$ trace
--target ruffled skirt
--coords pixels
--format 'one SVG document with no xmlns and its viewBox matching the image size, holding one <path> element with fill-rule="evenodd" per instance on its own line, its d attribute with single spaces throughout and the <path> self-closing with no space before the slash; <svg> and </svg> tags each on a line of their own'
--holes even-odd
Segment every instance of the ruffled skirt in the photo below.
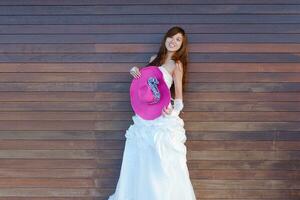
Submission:
<svg viewBox="0 0 300 200">
<path fill-rule="evenodd" d="M 192 184 L 191 183 L 186 162 L 186 154 L 187 150 L 185 145 L 186 137 L 184 126 L 184 121 L 178 116 L 161 116 L 153 120 L 145 120 L 135 114 L 132 118 L 134 122 L 126 131 L 126 140 L 121 169 L 119 179 L 116 188 L 115 193 L 110 196 L 108 200 L 196 200 Z"/>
</svg>

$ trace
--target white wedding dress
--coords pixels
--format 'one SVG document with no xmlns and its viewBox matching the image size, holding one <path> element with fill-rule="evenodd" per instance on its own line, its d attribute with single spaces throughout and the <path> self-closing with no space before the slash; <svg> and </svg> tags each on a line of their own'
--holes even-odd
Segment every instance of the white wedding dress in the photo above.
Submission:
<svg viewBox="0 0 300 200">
<path fill-rule="evenodd" d="M 115 193 L 110 196 L 108 200 L 196 200 L 192 184 L 190 180 L 189 173 L 186 162 L 186 155 L 187 151 L 185 146 L 186 136 L 184 126 L 184 121 L 178 116 L 161 116 L 153 120 L 145 120 L 135 114 L 132 118 L 134 123 L 127 129 L 125 135 L 126 139 L 119 179 L 116 188 Z M 164 67 L 158 66 L 163 74 L 164 79 L 170 89 L 173 82 L 172 77 Z"/>
</svg>

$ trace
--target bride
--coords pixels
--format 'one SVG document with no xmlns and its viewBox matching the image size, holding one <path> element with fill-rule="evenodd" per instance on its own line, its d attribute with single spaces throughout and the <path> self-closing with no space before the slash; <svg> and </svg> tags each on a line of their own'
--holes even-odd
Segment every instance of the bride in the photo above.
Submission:
<svg viewBox="0 0 300 200">
<path fill-rule="evenodd" d="M 174 102 L 172 106 L 171 101 L 168 106 L 163 108 L 160 116 L 154 119 L 146 120 L 136 114 L 132 118 L 134 123 L 127 129 L 125 134 L 126 140 L 121 169 L 115 192 L 109 196 L 109 200 L 196 200 L 192 184 L 190 180 L 186 157 L 187 150 L 185 145 L 186 137 L 184 126 L 184 122 L 179 116 L 180 112 L 183 108 L 183 92 L 187 62 L 187 36 L 182 28 L 176 26 L 169 29 L 162 40 L 161 46 L 157 55 L 152 56 L 147 66 L 157 66 L 162 73 L 165 82 L 170 90 L 172 96 L 176 96 L 172 99 Z M 129 72 L 135 79 L 139 79 L 141 75 L 139 68 L 135 66 Z"/>
</svg>

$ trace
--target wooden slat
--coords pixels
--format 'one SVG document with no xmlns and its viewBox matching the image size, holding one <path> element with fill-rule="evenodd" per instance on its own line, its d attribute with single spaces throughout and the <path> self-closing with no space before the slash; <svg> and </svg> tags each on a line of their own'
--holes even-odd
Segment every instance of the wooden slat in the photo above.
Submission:
<svg viewBox="0 0 300 200">
<path fill-rule="evenodd" d="M 114 82 L 117 80 L 121 82 L 131 82 L 131 76 L 127 73 L 81 73 L 26 73 L 26 77 L 24 73 L 1 73 L 0 78 L 1 82 L 23 82 L 21 83 L 30 82 L 87 82 Z M 192 73 L 187 75 L 193 80 L 190 82 L 199 82 L 203 83 L 208 82 L 258 82 L 256 83 L 265 82 L 300 82 L 300 73 L 291 73 L 236 73 L 232 74 L 208 73 Z"/>
<path fill-rule="evenodd" d="M 84 150 L 88 149 L 92 150 L 105 149 L 116 149 L 123 150 L 125 142 L 124 141 L 106 140 L 107 141 L 99 140 L 93 140 L 95 141 L 88 140 L 84 141 L 84 140 L 79 141 L 77 140 L 60 140 L 55 140 L 4 140 L 0 141 L 0 149 L 5 150 L 13 149 L 20 150 L 60 150 L 58 149 L 65 150 L 80 149 Z M 189 149 L 194 151 L 211 150 L 261 150 L 272 151 L 279 150 L 277 151 L 294 150 L 299 150 L 300 146 L 299 142 L 295 141 L 225 141 L 220 144 L 220 142 L 216 140 L 217 141 L 187 141 L 186 145 Z"/>
<path fill-rule="evenodd" d="M 46 178 L 48 179 L 42 178 L 1 178 L 0 181 L 0 187 L 3 188 L 12 188 L 12 187 L 16 188 L 20 187 L 24 188 L 41 187 L 50 187 L 77 188 L 82 188 L 95 187 L 94 181 L 92 179 L 76 178 L 67 179 L 51 178 Z M 101 186 L 101 180 L 98 181 L 98 185 Z"/>
<path fill-rule="evenodd" d="M 210 121 L 222 121 L 226 122 L 230 121 L 239 122 L 237 121 L 246 122 L 250 122 L 254 121 L 261 122 L 295 122 L 300 121 L 300 112 L 264 112 L 223 112 L 222 111 L 216 112 L 195 112 L 185 111 L 182 117 L 184 120 L 193 121 L 203 122 Z M 31 111 L 25 112 L 13 111 L 15 112 L 8 111 L 10 112 L 0 112 L 0 120 L 113 120 L 111 121 L 120 120 L 127 120 L 131 118 L 134 114 L 133 112 L 91 112 L 87 111 L 83 112 L 67 112 L 61 111 L 57 112 L 53 111 L 45 111 L 38 112 Z"/>
<path fill-rule="evenodd" d="M 187 145 L 188 149 L 192 150 L 193 151 L 220 150 L 220 151 L 225 150 L 259 150 L 272 151 L 299 150 L 300 146 L 299 142 L 295 141 L 224 141 L 221 143 L 218 141 L 188 141 L 186 145 Z"/>
<path fill-rule="evenodd" d="M 157 44 L 91 44 L 78 44 L 73 44 L 0 44 L 0 53 L 10 53 L 8 54 L 20 53 L 66 53 L 70 54 L 75 53 L 137 53 L 149 53 L 149 52 L 154 54 L 155 50 L 158 46 Z M 277 53 L 300 53 L 300 45 L 298 44 L 256 44 L 250 44 L 246 43 L 238 44 L 231 44 L 221 43 L 217 44 L 213 43 L 196 43 L 189 46 L 189 51 L 192 53 L 216 53 L 214 52 L 223 53 L 268 53 L 272 52 Z"/>
<path fill-rule="evenodd" d="M 13 159 L 9 158 L 7 159 L 3 158 L 5 159 L 0 159 L 0 167 L 2 168 L 17 169 L 95 169 L 120 168 L 121 160 L 122 159 L 66 159 Z M 283 169 L 286 169 L 288 167 L 282 166 Z"/>
<path fill-rule="evenodd" d="M 215 189 L 234 189 L 238 188 L 242 190 L 245 189 L 259 189 L 263 190 L 268 189 L 287 189 L 285 190 L 294 189 L 300 189 L 299 187 L 300 187 L 299 181 L 295 181 L 275 180 L 242 180 L 244 181 L 236 180 L 196 180 L 198 179 L 192 181 L 195 187 L 198 187 L 203 189 L 210 189 L 208 190 Z"/>
<path fill-rule="evenodd" d="M 190 175 L 196 179 L 207 180 L 207 179 L 214 180 L 278 180 L 284 180 L 299 181 L 300 172 L 296 170 L 257 170 L 253 169 L 245 170 L 239 170 L 235 169 L 231 170 L 223 170 L 219 169 L 215 170 L 211 170 L 190 170 Z M 71 178 L 85 178 L 83 179 L 93 178 L 118 179 L 120 169 L 115 168 L 113 169 L 4 169 L 0 169 L 1 174 L 5 174 L 0 177 L 3 178 L 26 178 L 30 177 L 35 178 L 60 178 L 64 179 Z"/>
<path fill-rule="evenodd" d="M 288 161 L 290 162 L 282 161 L 274 161 L 256 160 L 252 161 L 244 160 L 236 160 L 232 161 L 224 160 L 188 160 L 188 168 L 191 170 L 200 170 L 198 171 L 205 170 L 237 170 L 237 169 L 244 170 L 254 170 L 252 169 L 261 170 L 287 170 L 285 171 L 294 170 L 299 170 L 300 168 L 300 161 Z M 202 180 L 206 180 L 208 179 L 204 179 Z"/>
<path fill-rule="evenodd" d="M 122 150 L 0 150 L 0 158 L 36 158 L 53 159 L 51 158 L 58 159 L 96 159 L 98 156 L 102 159 L 120 159 L 122 156 Z M 287 151 L 286 155 L 290 155 Z M 69 170 L 65 170 L 66 172 Z"/>
<path fill-rule="evenodd" d="M 108 194 L 109 191 L 102 192 L 104 189 L 101 190 L 93 188 L 12 188 L 8 189 L 4 188 L 0 190 L 0 192 L 1 196 L 16 197 L 52 197 L 90 197 L 88 196 L 100 197 Z"/>
<path fill-rule="evenodd" d="M 79 24 L 146 24 L 184 24 L 191 23 L 195 24 L 208 23 L 223 23 L 227 24 L 236 23 L 255 23 L 260 24 L 271 23 L 275 23 L 279 24 L 284 23 L 299 23 L 300 18 L 298 14 L 280 15 L 257 14 L 251 15 L 250 14 L 240 15 L 231 14 L 225 15 L 210 15 L 206 14 L 202 15 L 195 14 L 193 15 L 183 14 L 178 17 L 178 14 L 172 14 L 164 15 L 160 14 L 150 15 L 151 14 L 132 15 L 128 14 L 121 17 L 117 15 L 84 15 L 84 17 L 80 16 L 73 15 L 45 16 L 0 16 L 0 24 L 3 25 L 7 24 L 18 25 L 35 25 L 42 24 L 40 25 L 53 24 L 68 24 L 72 25 Z"/>
<path fill-rule="evenodd" d="M 0 164 L 0 168 L 19 169 L 103 169 L 112 168 L 119 169 L 122 161 L 121 159 L 106 159 L 108 160 L 100 159 L 36 159 L 17 159 L 7 158 L 9 159 L 2 158 Z M 270 161 L 262 160 L 197 160 L 188 160 L 187 162 L 189 170 L 221 170 L 219 169 L 228 170 L 238 170 L 236 169 L 245 170 L 288 170 L 300 170 L 300 161 L 294 160 L 287 162 L 283 160 Z"/>
<path fill-rule="evenodd" d="M 105 197 L 30 197 L 31 200 L 107 200 L 107 198 Z M 28 197 L 0 197 L 0 200 L 24 200 Z"/>
<path fill-rule="evenodd" d="M 91 83 L 79 83 L 75 82 L 73 83 L 4 83 L 0 84 L 0 92 L 54 92 L 65 92 L 69 91 L 76 92 L 114 92 L 129 93 L 130 83 L 97 83 L 99 82 Z M 185 92 L 259 92 L 300 92 L 300 83 L 296 82 L 297 83 L 188 83 Z"/>
<path fill-rule="evenodd" d="M 288 4 L 286 5 L 293 4 L 300 4 L 300 0 L 272 0 L 271 2 L 268 0 L 250 0 L 246 1 L 236 0 L 225 0 L 227 1 L 221 0 L 185 0 L 184 2 L 181 0 L 172 0 L 171 2 L 168 0 L 154 0 L 150 2 L 146 0 L 129 0 L 125 3 L 129 5 L 134 4 L 143 4 L 141 5 L 158 4 L 170 3 L 179 4 L 187 4 L 185 5 L 194 4 L 192 5 L 199 4 L 223 4 L 227 5 L 234 4 L 253 4 L 257 5 L 264 4 L 268 4 L 272 5 L 277 4 Z M 13 1 L 9 0 L 2 0 L 0 4 L 1 5 L 29 5 L 33 6 L 40 5 L 78 5 L 82 6 L 87 5 L 120 5 L 118 4 L 124 5 L 124 2 L 121 0 L 104 0 L 100 1 L 96 0 L 84 0 L 86 1 L 78 0 L 63 0 L 65 1 L 57 0 L 26 0 L 28 1 L 16 0 Z"/>
<path fill-rule="evenodd" d="M 64 140 L 60 140 L 56 139 L 58 140 L 41 140 L 37 141 L 23 140 L 4 140 L 0 141 L 0 149 L 5 150 L 12 149 L 19 150 L 23 149 L 24 150 L 57 150 L 61 149 L 62 150 L 69 150 L 73 149 L 74 150 L 79 149 L 86 150 L 91 149 L 89 150 L 100 149 L 108 149 L 123 150 L 124 148 L 124 141 L 108 140 L 105 141 L 101 140 L 79 140 L 81 141 L 75 140 L 74 141 L 68 140 L 69 141 Z M 291 143 L 290 147 L 292 151 L 293 150 L 292 145 Z M 296 143 L 295 146 L 297 145 Z"/>
<path fill-rule="evenodd" d="M 73 111 L 82 112 L 87 111 L 92 112 L 133 112 L 130 103 L 128 99 L 126 102 L 112 102 L 108 101 L 99 103 L 97 102 L 2 102 L 1 104 L 0 111 L 41 111 L 66 111 L 68 112 Z M 186 102 L 184 105 L 184 109 L 182 113 L 181 113 L 184 118 L 185 111 L 212 112 L 251 112 L 256 111 L 260 112 L 264 111 L 269 112 L 273 112 L 290 111 L 288 112 L 300 111 L 300 102 L 249 102 L 245 101 L 239 102 L 217 102 L 209 101 L 202 102 L 196 101 L 198 102 Z M 133 116 L 133 113 L 130 115 Z"/>
<path fill-rule="evenodd" d="M 83 131 L 69 131 L 65 130 L 61 131 L 28 131 L 24 130 L 20 131 L 7 131 L 1 130 L 0 133 L 0 138 L 3 139 L 35 139 L 39 140 L 48 139 L 52 140 L 57 138 L 65 140 L 93 140 L 97 139 L 106 140 L 123 140 L 125 139 L 124 134 L 123 132 L 117 131 L 91 131 L 87 130 Z"/>
<path fill-rule="evenodd" d="M 0 25 L 0 33 L 3 34 L 72 34 L 76 33 L 89 34 L 98 34 L 133 33 L 138 33 L 142 34 L 147 33 L 158 33 L 162 34 L 173 24 L 168 24 L 123 24 L 114 25 L 106 24 L 96 24 L 72 25 L 68 24 L 62 25 L 14 25 Z M 280 25 L 271 23 L 269 24 L 201 24 L 187 24 L 181 23 L 177 25 L 184 27 L 190 33 L 277 33 L 275 34 L 282 33 L 290 34 L 293 33 L 299 33 L 300 29 L 299 24 L 280 24 Z M 298 45 L 296 44 L 279 44 L 284 46 L 289 45 Z M 190 46 L 192 47 L 198 44 L 191 43 Z M 191 47 L 190 52 L 191 51 L 198 50 Z M 229 45 L 235 45 L 233 44 L 224 44 L 225 46 Z M 142 46 L 147 47 L 147 43 Z M 250 45 L 259 45 L 257 44 L 247 44 Z M 133 44 L 126 44 L 131 46 L 135 44 Z M 272 48 L 267 50 L 272 51 Z M 56 43 L 51 45 L 57 45 Z"/>
<path fill-rule="evenodd" d="M 63 121 L 63 122 L 56 120 L 47 121 L 37 120 L 28 120 L 24 121 L 10 120 L 2 120 L 0 123 L 0 129 L 5 130 L 99 130 L 103 131 L 107 130 L 124 131 L 130 126 L 131 121 L 108 121 L 110 120 L 94 121 L 90 120 L 90 121 L 81 120 L 73 121 Z M 189 121 L 185 123 L 185 129 L 189 131 L 270 131 L 274 130 L 281 131 L 300 131 L 300 126 L 299 122 L 189 122 Z"/>
<path fill-rule="evenodd" d="M 51 140 L 59 138 L 61 140 L 93 140 L 97 139 L 106 140 L 125 140 L 124 131 L 88 131 L 89 130 L 81 131 L 76 131 L 74 130 L 70 131 L 66 130 L 62 131 L 33 131 L 35 130 L 28 131 L 24 130 L 20 131 L 5 131 L 0 131 L 0 139 L 25 139 L 42 140 L 47 139 Z M 188 131 L 186 132 L 188 139 L 193 140 L 220 140 L 218 141 L 227 140 L 234 140 L 253 141 L 260 140 L 267 141 L 265 140 L 296 141 L 300 141 L 300 136 L 297 131 L 288 131 L 270 130 L 268 131 L 226 131 L 200 131 L 202 132 Z"/>
<path fill-rule="evenodd" d="M 180 5 L 163 5 L 165 4 L 159 5 L 104 5 L 100 6 L 96 5 L 90 6 L 84 6 L 80 7 L 76 6 L 28 6 L 23 7 L 17 6 L 4 6 L 0 7 L 0 11 L 1 15 L 50 15 L 101 15 L 113 15 L 120 14 L 118 15 L 139 14 L 153 14 L 157 15 L 162 14 L 172 15 L 173 14 L 177 14 L 177 9 L 181 10 L 181 14 L 216 14 L 214 15 L 223 14 L 291 14 L 300 14 L 300 5 L 259 5 L 261 6 L 253 5 L 184 5 L 186 4 Z"/>
<path fill-rule="evenodd" d="M 299 92 L 300 90 L 300 83 L 269 83 L 230 83 L 225 82 L 227 83 L 191 83 L 187 85 L 186 90 L 186 91 L 191 92 L 209 92 L 207 91 L 214 92 L 259 92 L 257 93 L 264 92 Z"/>
<path fill-rule="evenodd" d="M 118 81 L 124 83 L 131 83 L 132 79 L 130 73 L 105 73 L 100 73 L 0 73 L 0 82 L 20 83 L 24 83 L 28 82 L 32 83 L 39 82 L 45 83 L 58 82 L 62 82 L 66 83 L 71 82 L 106 82 L 106 83 Z M 188 73 L 187 75 L 191 79 L 190 83 L 199 82 L 204 83 L 211 82 L 215 83 L 222 82 L 241 83 L 245 82 L 266 83 L 270 83 L 291 82 L 300 83 L 300 73 L 295 72 L 275 73 L 270 72 L 268 73 L 241 73 L 237 72 L 235 73 Z"/>
<path fill-rule="evenodd" d="M 145 63 L 134 62 L 128 63 L 64 63 L 13 63 L 0 63 L 0 72 L 90 72 L 94 73 L 99 72 L 129 72 L 130 68 L 135 65 L 135 66 L 144 67 Z M 297 63 L 229 63 L 205 63 L 195 62 L 193 63 L 189 63 L 188 68 L 188 72 L 218 72 L 222 73 L 227 72 L 292 72 L 300 72 L 300 65 Z"/>
<path fill-rule="evenodd" d="M 185 120 L 194 121 L 206 122 L 207 121 L 254 121 L 259 122 L 274 121 L 272 122 L 279 121 L 284 122 L 295 121 L 300 121 L 300 112 L 246 112 L 240 112 L 236 111 L 238 112 L 184 112 L 184 116 L 183 114 Z M 12 117 L 15 118 L 16 120 L 16 117 Z M 0 115 L 1 117 L 1 112 Z"/>
<path fill-rule="evenodd" d="M 146 60 L 149 56 L 149 54 L 142 54 L 137 57 L 137 54 L 133 54 L 127 53 L 120 54 L 116 53 L 112 54 L 99 54 L 96 53 L 92 54 L 0 54 L 0 62 L 37 62 L 102 62 L 113 62 L 113 60 L 116 62 L 128 62 L 126 63 L 135 62 L 142 62 Z M 241 53 L 191 53 L 190 57 L 192 62 L 256 62 L 288 62 L 295 63 L 300 62 L 300 59 L 296 55 L 300 55 L 300 53 L 296 53 L 295 55 L 275 53 L 271 54 L 261 53 L 253 53 L 251 54 Z M 131 65 L 130 63 L 126 65 Z"/>
<path fill-rule="evenodd" d="M 267 140 L 271 140 L 276 141 L 274 140 L 295 141 L 299 141 L 300 139 L 299 131 L 283 131 L 279 130 L 257 131 L 225 131 L 221 130 L 223 131 L 203 131 L 199 132 L 193 131 L 188 131 L 187 134 L 190 140 L 219 140 L 220 142 L 226 140 L 235 140 L 252 141 L 263 140 L 263 141 Z"/>
<path fill-rule="evenodd" d="M 103 159 L 118 159 L 122 158 L 122 150 L 117 150 L 111 149 L 113 150 L 0 150 L 0 158 L 30 158 L 61 159 L 94 159 L 99 156 Z M 300 151 L 245 151 L 247 150 L 239 151 L 217 151 L 212 150 L 208 151 L 189 151 L 188 156 L 188 160 L 300 160 Z"/>
<path fill-rule="evenodd" d="M 260 101 L 270 101 L 274 102 L 279 101 L 286 101 L 284 102 L 293 101 L 300 101 L 300 93 L 296 92 L 297 93 L 291 92 L 280 92 L 276 91 L 278 92 L 271 92 L 267 93 L 263 92 L 224 92 L 220 93 L 216 92 L 185 92 L 184 97 L 183 97 L 185 102 L 194 101 L 192 102 L 199 101 L 249 101 L 253 102 Z M 26 94 L 23 93 L 25 96 Z M 1 101 L 1 96 L 0 99 Z"/>
<path fill-rule="evenodd" d="M 117 172 L 121 169 L 117 168 L 115 169 L 82 169 L 82 171 L 75 169 L 16 169 L 12 169 L 0 170 L 3 175 L 1 175 L 1 179 L 9 179 L 26 178 L 31 177 L 34 179 L 46 178 L 53 179 L 69 179 L 67 178 L 76 179 L 97 179 L 98 181 L 110 179 L 111 181 L 115 181 L 118 176 Z M 299 181 L 299 177 L 300 175 L 298 171 L 274 170 L 267 170 L 269 171 L 252 169 L 246 170 L 202 170 L 196 169 L 198 170 L 190 170 L 190 175 L 196 178 L 191 180 L 203 180 L 207 179 L 214 180 L 275 180 L 284 180 Z"/>
<path fill-rule="evenodd" d="M 35 187 L 55 187 L 59 186 L 67 188 L 86 188 L 90 187 L 105 188 L 110 188 L 117 182 L 112 179 L 103 178 L 99 179 L 97 178 L 94 183 L 91 179 L 75 178 L 68 179 L 46 178 L 48 179 L 40 178 L 19 178 L 15 179 L 11 178 L 2 178 L 0 182 L 0 186 L 5 188 L 16 187 L 22 187 L 26 188 Z M 287 189 L 299 189 L 299 181 L 274 180 L 212 180 L 199 180 L 197 179 L 192 181 L 195 187 L 198 187 L 204 189 L 233 189 L 237 188 L 244 189 Z"/>
<path fill-rule="evenodd" d="M 89 34 L 91 35 L 83 34 L 62 34 L 57 36 L 49 34 L 50 35 L 41 34 L 35 35 L 31 34 L 19 35 L 1 35 L 0 44 L 6 43 L 13 44 L 19 43 L 32 44 L 42 43 L 49 44 L 54 43 L 63 44 L 70 43 L 75 44 L 98 43 L 108 44 L 131 43 L 144 43 L 157 44 L 161 39 L 160 34 L 123 34 L 118 33 L 112 34 L 108 38 L 106 34 Z M 276 34 L 276 37 L 272 34 L 254 34 L 256 33 L 248 34 L 244 33 L 240 34 L 222 34 L 214 33 L 208 34 L 206 33 L 202 34 L 190 34 L 191 38 L 188 40 L 192 43 L 300 43 L 299 34 Z M 288 57 L 292 60 L 298 58 L 291 55 L 278 54 L 278 56 L 284 57 Z M 63 20 L 61 19 L 53 19 L 53 22 L 44 22 L 47 23 L 52 23 L 52 24 L 58 20 Z M 248 22 L 238 21 L 235 23 L 253 23 L 252 21 Z M 143 62 L 150 59 L 148 58 L 154 54 L 152 54 L 148 57 L 144 57 Z M 7 22 L 3 21 L 0 16 L 0 25 Z M 298 21 L 293 22 L 295 23 L 300 23 L 300 16 Z M 264 54 L 267 58 L 272 55 Z M 28 22 L 29 24 L 34 23 L 32 22 Z M 285 62 L 285 59 L 280 61 Z M 253 20 L 259 20 L 258 18 Z M 120 21 L 115 23 L 121 23 Z M 152 23 L 158 23 L 157 21 Z M 265 62 L 269 62 L 266 59 Z M 79 20 L 77 19 L 71 19 L 74 20 Z M 123 39 L 125 36 L 126 40 Z M 297 19 L 295 15 L 294 18 Z M 108 62 L 103 60 L 101 61 Z"/>
<path fill-rule="evenodd" d="M 91 102 L 98 101 L 96 102 L 117 101 L 130 101 L 129 93 L 97 92 L 36 92 L 8 92 L 2 91 L 0 94 L 0 102 L 11 101 L 16 102 L 21 101 L 25 102 L 36 101 L 43 102 L 45 101 L 50 102 L 54 101 L 59 102 L 78 102 L 82 101 L 87 102 Z M 288 92 L 261 92 L 257 93 L 241 92 L 224 92 L 220 93 L 216 92 L 185 92 L 183 96 L 185 102 L 210 101 L 220 102 L 225 101 L 229 102 L 250 101 L 254 102 L 263 101 L 271 101 L 276 102 L 280 101 L 291 102 L 296 102 L 300 101 L 300 93 Z"/>
<path fill-rule="evenodd" d="M 295 200 L 299 197 L 300 193 L 300 191 L 298 190 L 258 190 L 237 190 L 239 189 L 231 190 L 202 190 L 202 189 L 197 193 L 197 197 L 199 198 L 203 197 L 203 199 L 213 199 L 217 198 L 234 199 L 248 199 L 246 198 L 253 199 L 290 199 Z"/>
<path fill-rule="evenodd" d="M 223 151 L 214 151 L 210 150 L 212 151 L 190 151 L 188 154 L 188 158 L 192 160 L 299 160 L 300 151 Z"/>
</svg>

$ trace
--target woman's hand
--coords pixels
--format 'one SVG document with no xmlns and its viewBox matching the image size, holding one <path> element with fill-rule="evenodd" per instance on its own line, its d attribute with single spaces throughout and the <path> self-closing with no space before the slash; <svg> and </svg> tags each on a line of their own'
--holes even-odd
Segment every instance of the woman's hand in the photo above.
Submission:
<svg viewBox="0 0 300 200">
<path fill-rule="evenodd" d="M 135 66 L 130 69 L 130 74 L 135 78 L 140 78 L 141 76 L 141 74 L 138 67 Z"/>
<path fill-rule="evenodd" d="M 164 116 L 168 116 L 171 115 L 173 108 L 172 106 L 167 108 L 164 106 L 162 111 L 162 115 Z"/>
</svg>

